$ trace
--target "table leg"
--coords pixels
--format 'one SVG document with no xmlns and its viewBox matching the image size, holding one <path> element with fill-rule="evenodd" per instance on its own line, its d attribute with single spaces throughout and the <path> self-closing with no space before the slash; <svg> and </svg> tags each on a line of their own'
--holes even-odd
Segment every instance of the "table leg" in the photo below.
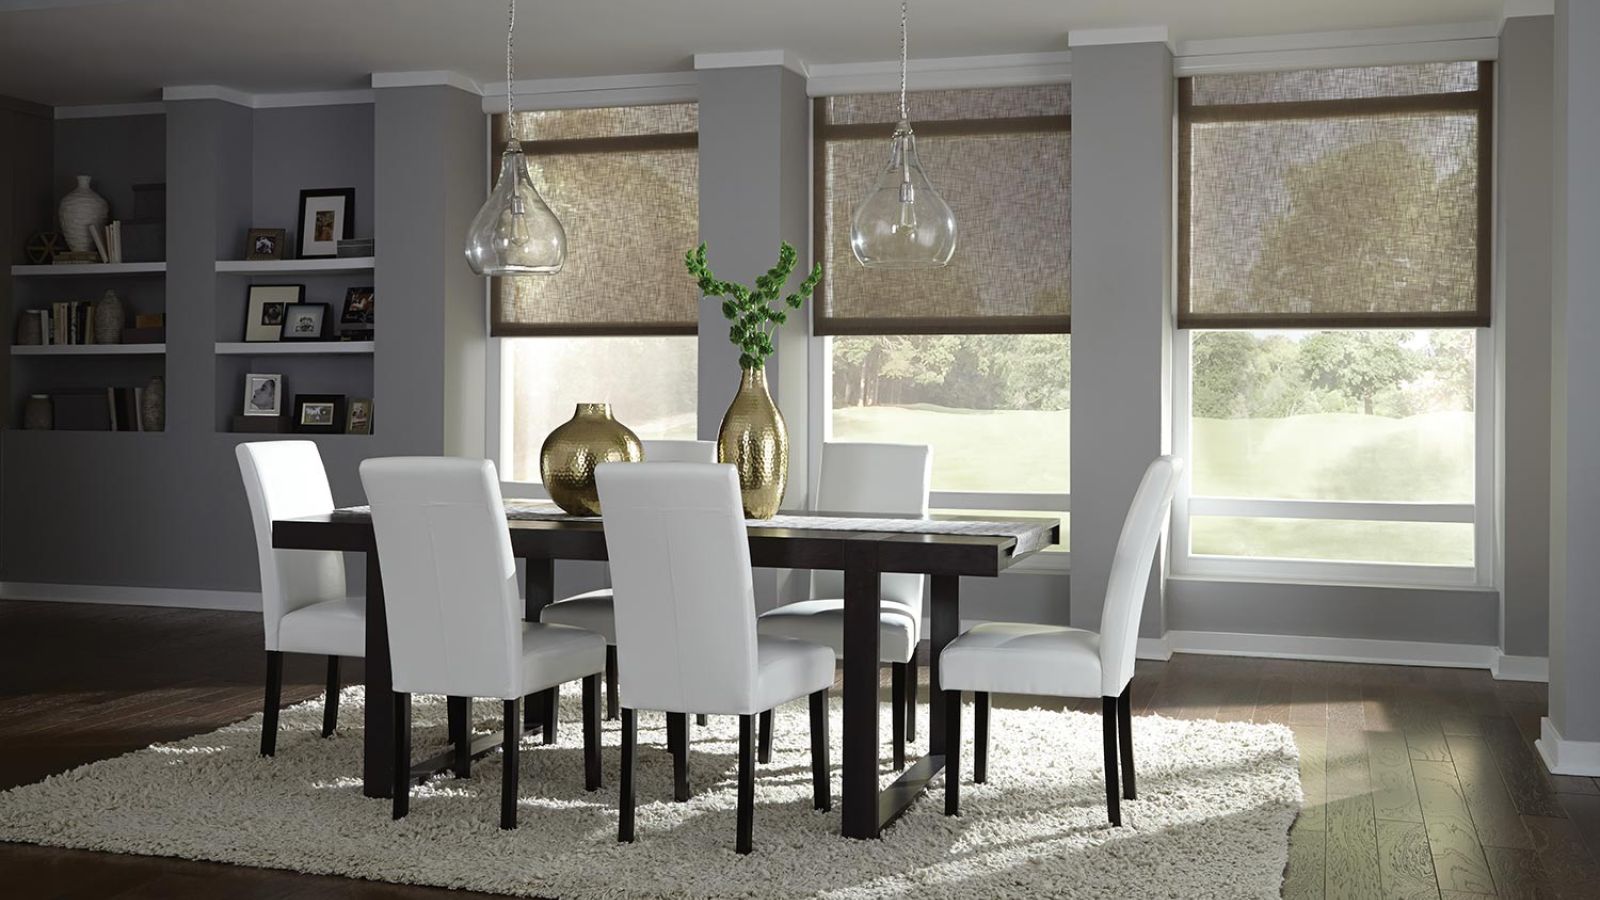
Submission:
<svg viewBox="0 0 1600 900">
<path fill-rule="evenodd" d="M 842 835 L 854 838 L 877 838 L 880 832 L 879 745 L 879 718 L 878 697 L 880 610 L 880 577 L 875 560 L 851 559 L 844 572 L 844 647 L 842 795 Z"/>
<path fill-rule="evenodd" d="M 943 755 L 945 751 L 945 704 L 941 702 L 940 657 L 945 646 L 957 637 L 959 632 L 959 575 L 936 575 L 931 577 L 930 604 L 930 645 L 929 668 L 930 719 L 928 739 L 930 755 Z"/>
<path fill-rule="evenodd" d="M 525 563 L 525 606 L 524 621 L 538 622 L 542 608 L 554 601 L 553 560 L 548 558 L 526 558 Z M 542 732 L 549 698 L 554 692 L 539 692 L 524 698 L 524 732 L 537 730 Z"/>
<path fill-rule="evenodd" d="M 363 759 L 363 794 L 368 797 L 391 797 L 394 786 L 394 707 L 392 673 L 381 572 L 376 547 L 366 553 L 365 676 Z"/>
</svg>

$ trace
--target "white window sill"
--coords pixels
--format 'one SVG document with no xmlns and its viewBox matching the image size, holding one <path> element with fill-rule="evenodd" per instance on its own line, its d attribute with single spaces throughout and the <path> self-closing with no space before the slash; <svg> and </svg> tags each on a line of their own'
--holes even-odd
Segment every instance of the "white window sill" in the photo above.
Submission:
<svg viewBox="0 0 1600 900">
<path fill-rule="evenodd" d="M 1499 587 L 1471 582 L 1428 582 L 1385 579 L 1375 577 L 1342 579 L 1285 574 L 1281 575 L 1265 575 L 1257 573 L 1202 573 L 1169 572 L 1168 582 L 1182 582 L 1228 584 L 1250 584 L 1398 590 L 1419 590 L 1482 593 L 1498 593 Z"/>
</svg>

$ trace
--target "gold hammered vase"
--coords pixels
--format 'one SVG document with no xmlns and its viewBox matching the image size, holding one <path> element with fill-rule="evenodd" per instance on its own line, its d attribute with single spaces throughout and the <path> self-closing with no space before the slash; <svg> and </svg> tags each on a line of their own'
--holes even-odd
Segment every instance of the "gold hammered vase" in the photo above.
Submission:
<svg viewBox="0 0 1600 900">
<path fill-rule="evenodd" d="M 733 464 L 738 472 L 745 514 L 750 518 L 770 519 L 779 508 L 786 487 L 788 463 L 788 437 L 785 421 L 769 394 L 764 367 L 743 369 L 739 388 L 720 425 L 717 444 L 717 462 Z"/>
<path fill-rule="evenodd" d="M 540 469 L 542 480 L 553 502 L 571 515 L 600 516 L 600 505 L 594 475 L 595 467 L 604 462 L 638 462 L 643 460 L 642 444 L 634 432 L 613 418 L 610 405 L 605 403 L 581 403 L 576 406 L 574 416 L 551 432 L 541 446 Z"/>
</svg>

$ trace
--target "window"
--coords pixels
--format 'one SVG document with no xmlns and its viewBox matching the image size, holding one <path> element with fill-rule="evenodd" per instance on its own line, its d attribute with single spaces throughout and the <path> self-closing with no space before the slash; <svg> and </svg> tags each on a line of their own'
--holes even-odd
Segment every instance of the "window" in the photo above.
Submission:
<svg viewBox="0 0 1600 900">
<path fill-rule="evenodd" d="M 1488 325 L 1489 63 L 1426 65 L 1183 78 L 1180 91 L 1179 326 L 1191 329 L 1178 346 L 1176 452 L 1190 459 L 1186 501 L 1175 505 L 1177 565 L 1190 574 L 1248 574 L 1451 582 L 1486 581 L 1492 392 L 1481 387 L 1492 345 L 1483 329 Z"/>
<path fill-rule="evenodd" d="M 848 248 L 852 206 L 878 173 L 898 111 L 896 95 L 843 95 L 816 101 L 817 179 L 816 241 L 826 273 L 815 300 L 815 332 L 830 337 L 829 439 L 928 443 L 933 449 L 932 504 L 937 510 L 1062 517 L 1065 526 L 1070 494 L 1070 237 L 1069 232 L 1070 120 L 1066 85 L 1006 89 L 921 92 L 910 96 L 911 115 L 924 165 L 957 217 L 957 253 L 948 268 L 924 271 L 865 270 Z"/>
<path fill-rule="evenodd" d="M 491 281 L 491 328 L 500 362 L 498 424 L 501 471 L 508 482 L 539 482 L 538 457 L 543 440 L 553 428 L 571 417 L 575 403 L 610 402 L 615 416 L 644 439 L 694 438 L 696 427 L 698 292 L 681 270 L 682 253 L 698 241 L 697 109 L 695 103 L 518 113 L 513 124 L 529 158 L 531 177 L 568 232 L 568 256 L 560 274 Z M 506 116 L 495 118 L 496 158 L 507 133 Z"/>
</svg>

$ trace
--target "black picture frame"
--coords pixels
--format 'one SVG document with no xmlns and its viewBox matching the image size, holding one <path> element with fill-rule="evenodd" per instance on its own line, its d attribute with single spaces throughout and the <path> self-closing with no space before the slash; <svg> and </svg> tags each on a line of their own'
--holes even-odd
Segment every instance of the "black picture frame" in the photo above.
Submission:
<svg viewBox="0 0 1600 900">
<path fill-rule="evenodd" d="M 370 326 L 374 323 L 375 307 L 375 294 L 373 286 L 348 287 L 340 317 L 340 325 Z"/>
<path fill-rule="evenodd" d="M 337 254 L 337 240 L 354 238 L 355 210 L 355 188 L 339 188 L 303 189 L 300 194 L 297 222 L 298 234 L 297 247 L 299 259 L 316 259 L 335 258 Z M 319 235 L 315 226 L 308 228 L 308 208 L 316 201 L 325 201 L 334 199 L 341 200 L 326 235 Z M 312 207 L 313 212 L 323 211 Z"/>
<path fill-rule="evenodd" d="M 302 303 L 287 304 L 284 311 L 280 337 L 281 342 L 316 342 L 326 340 L 329 332 L 329 320 L 331 313 L 331 306 L 327 303 Z M 315 321 L 311 332 L 301 320 L 303 316 L 314 315 Z"/>
<path fill-rule="evenodd" d="M 345 404 L 347 396 L 335 394 L 297 394 L 294 400 L 292 424 L 295 433 L 326 434 L 343 433 L 346 416 Z M 312 421 L 308 423 L 308 413 L 312 416 Z"/>
</svg>

